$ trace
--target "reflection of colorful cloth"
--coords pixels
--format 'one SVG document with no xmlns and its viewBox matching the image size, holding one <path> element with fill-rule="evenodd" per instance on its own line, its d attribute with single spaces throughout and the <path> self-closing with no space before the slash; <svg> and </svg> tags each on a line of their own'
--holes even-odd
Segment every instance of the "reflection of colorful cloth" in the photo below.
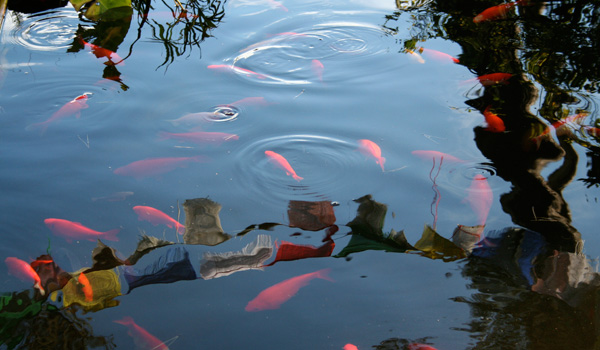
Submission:
<svg viewBox="0 0 600 350">
<path fill-rule="evenodd" d="M 72 278 L 62 289 L 63 295 L 63 306 L 67 307 L 72 304 L 78 304 L 82 306 L 85 311 L 97 311 L 109 307 L 117 306 L 119 304 L 118 300 L 112 300 L 117 296 L 121 295 L 121 285 L 118 277 L 113 270 L 102 270 L 100 271 L 93 271 L 84 273 L 87 280 L 85 285 L 76 278 Z M 93 298 L 89 299 L 89 293 L 84 293 L 84 289 L 86 289 L 88 284 L 93 292 Z"/>
<path fill-rule="evenodd" d="M 314 202 L 304 201 L 299 201 L 291 200 L 289 204 L 288 214 L 290 227 L 297 227 L 304 230 L 313 231 L 317 231 L 333 225 L 336 220 L 332 204 L 328 201 L 318 201 Z"/>
<path fill-rule="evenodd" d="M 147 266 L 143 271 L 138 271 L 132 268 L 126 269 L 124 276 L 129 285 L 128 294 L 135 288 L 149 284 L 166 283 L 170 283 L 182 280 L 193 280 L 197 278 L 196 274 L 189 259 L 189 254 L 183 247 L 176 247 L 174 248 L 169 248 L 164 256 L 162 256 L 155 262 L 151 265 Z"/>
<path fill-rule="evenodd" d="M 482 246 L 473 249 L 472 255 L 494 261 L 505 265 L 508 263 L 514 263 L 520 271 L 530 287 L 535 283 L 535 277 L 533 269 L 535 257 L 544 252 L 547 243 L 543 236 L 536 232 L 528 230 L 515 228 L 510 228 L 502 231 L 490 232 L 485 240 L 482 241 Z"/>
<path fill-rule="evenodd" d="M 203 256 L 203 262 L 200 267 L 200 273 L 203 279 L 211 279 L 226 276 L 236 272 L 253 269 L 261 269 L 264 262 L 272 256 L 273 246 L 270 235 L 258 235 L 255 240 L 247 245 L 239 252 L 213 253 L 206 252 Z"/>
</svg>

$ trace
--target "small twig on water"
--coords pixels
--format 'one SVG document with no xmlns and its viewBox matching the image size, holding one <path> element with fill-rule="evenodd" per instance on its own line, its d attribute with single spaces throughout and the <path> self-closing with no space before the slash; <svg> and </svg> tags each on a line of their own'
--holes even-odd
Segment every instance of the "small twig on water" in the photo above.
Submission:
<svg viewBox="0 0 600 350">
<path fill-rule="evenodd" d="M 89 135 L 86 135 L 86 139 L 85 141 L 78 135 L 77 134 L 78 139 L 89 149 L 90 148 Z"/>
<path fill-rule="evenodd" d="M 303 89 L 300 93 L 293 98 L 294 99 L 295 99 L 301 95 L 305 92 L 305 89 Z"/>
</svg>

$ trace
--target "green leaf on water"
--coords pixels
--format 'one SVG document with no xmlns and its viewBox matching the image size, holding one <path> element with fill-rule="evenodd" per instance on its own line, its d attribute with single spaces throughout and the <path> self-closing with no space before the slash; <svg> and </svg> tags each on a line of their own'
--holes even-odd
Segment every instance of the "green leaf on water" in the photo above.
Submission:
<svg viewBox="0 0 600 350">
<path fill-rule="evenodd" d="M 442 259 L 445 261 L 451 261 L 467 257 L 465 251 L 449 240 L 439 235 L 434 229 L 427 225 L 426 224 L 421 239 L 414 244 L 415 248 L 421 251 L 421 255 L 434 259 Z"/>
<path fill-rule="evenodd" d="M 123 8 L 132 9 L 131 0 L 70 0 L 71 3 L 77 11 L 80 11 L 83 7 L 87 5 L 84 11 L 85 17 L 91 20 L 95 21 L 100 20 L 101 17 L 111 10 Z"/>
</svg>

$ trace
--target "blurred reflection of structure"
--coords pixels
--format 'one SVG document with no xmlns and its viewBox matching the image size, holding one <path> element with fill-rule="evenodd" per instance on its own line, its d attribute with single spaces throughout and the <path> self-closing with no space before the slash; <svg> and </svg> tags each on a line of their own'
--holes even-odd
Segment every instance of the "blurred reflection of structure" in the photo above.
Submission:
<svg viewBox="0 0 600 350">
<path fill-rule="evenodd" d="M 211 246 L 217 245 L 231 238 L 231 236 L 225 233 L 221 226 L 219 215 L 221 209 L 221 205 L 207 198 L 188 199 L 183 204 L 186 215 L 185 225 L 186 229 L 183 239 L 186 244 L 197 244 Z"/>
</svg>

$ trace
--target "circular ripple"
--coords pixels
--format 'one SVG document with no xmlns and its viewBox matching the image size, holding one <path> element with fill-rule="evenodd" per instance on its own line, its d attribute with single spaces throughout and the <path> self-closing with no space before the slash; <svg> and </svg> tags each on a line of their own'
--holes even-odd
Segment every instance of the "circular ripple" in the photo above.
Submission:
<svg viewBox="0 0 600 350">
<path fill-rule="evenodd" d="M 206 115 L 207 121 L 218 122 L 228 122 L 233 121 L 237 119 L 240 113 L 239 109 L 233 106 L 217 106 L 212 108 L 213 114 Z"/>
<path fill-rule="evenodd" d="M 288 135 L 263 139 L 247 145 L 236 155 L 236 172 L 241 178 L 236 182 L 244 192 L 252 189 L 254 195 L 269 201 L 279 202 L 291 200 L 330 200 L 329 195 L 345 190 L 354 183 L 354 175 L 364 164 L 364 158 L 359 152 L 355 152 L 357 145 L 354 141 L 348 141 L 330 137 L 314 135 Z M 297 181 L 287 174 L 264 154 L 268 150 L 275 152 L 284 157 L 302 180 Z"/>
<path fill-rule="evenodd" d="M 466 189 L 470 187 L 473 180 L 477 175 L 484 176 L 493 192 L 494 190 L 499 189 L 504 182 L 499 180 L 499 179 L 496 175 L 497 171 L 493 165 L 485 163 L 465 163 L 467 164 L 457 165 L 450 169 L 444 176 L 446 181 L 457 193 L 461 193 Z"/>
<path fill-rule="evenodd" d="M 40 51 L 52 51 L 63 50 L 70 47 L 73 40 L 73 34 L 77 28 L 79 21 L 78 15 L 74 10 L 65 8 L 66 9 L 55 10 L 43 12 L 23 17 L 21 21 L 17 24 L 13 24 L 8 35 L 10 40 L 31 50 Z"/>
<path fill-rule="evenodd" d="M 231 62 L 231 68 L 241 76 L 265 83 L 285 84 L 289 85 L 308 84 L 319 82 L 318 74 L 315 70 L 315 60 L 326 60 L 328 65 L 331 61 L 338 60 L 361 59 L 388 52 L 388 48 L 385 38 L 386 34 L 380 27 L 370 24 L 354 22 L 330 22 L 303 28 L 298 28 L 293 31 L 276 34 L 265 40 L 261 40 L 241 50 L 239 54 L 224 61 Z M 247 73 L 248 69 L 256 74 Z"/>
</svg>

